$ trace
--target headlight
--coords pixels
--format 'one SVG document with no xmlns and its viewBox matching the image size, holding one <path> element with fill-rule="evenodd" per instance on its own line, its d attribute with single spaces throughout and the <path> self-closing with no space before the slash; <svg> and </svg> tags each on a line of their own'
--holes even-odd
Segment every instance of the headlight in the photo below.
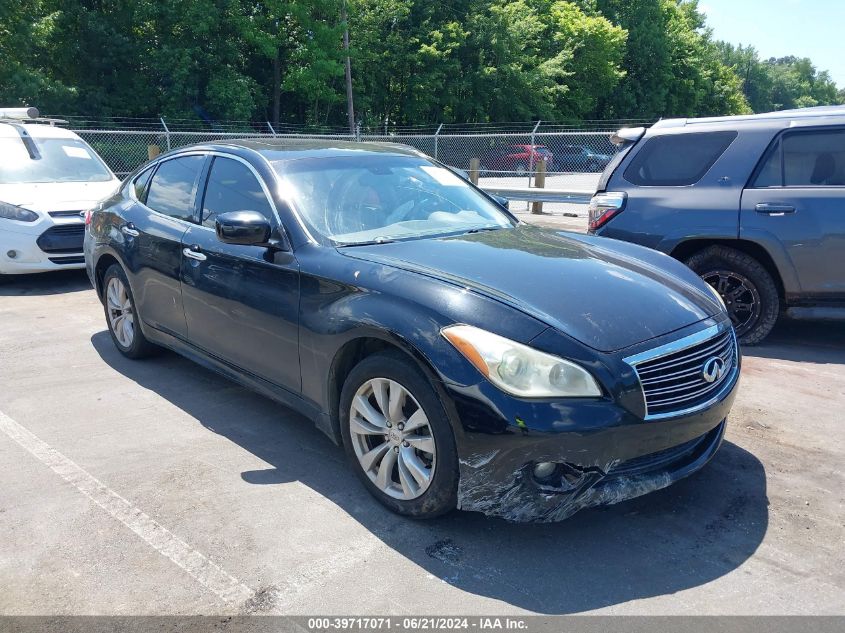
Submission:
<svg viewBox="0 0 845 633">
<path fill-rule="evenodd" d="M 455 325 L 444 328 L 441 332 L 488 380 L 507 393 L 527 398 L 568 397 L 600 397 L 602 393 L 594 378 L 584 369 L 576 364 L 475 327 L 466 325 Z"/>
<path fill-rule="evenodd" d="M 708 283 L 704 282 L 707 287 L 710 291 L 713 296 L 714 296 L 725 311 L 727 310 L 726 305 L 723 299 L 716 289 Z"/>
<path fill-rule="evenodd" d="M 0 218 L 20 221 L 23 222 L 33 222 L 39 219 L 38 214 L 33 211 L 14 205 L 0 201 Z"/>
</svg>

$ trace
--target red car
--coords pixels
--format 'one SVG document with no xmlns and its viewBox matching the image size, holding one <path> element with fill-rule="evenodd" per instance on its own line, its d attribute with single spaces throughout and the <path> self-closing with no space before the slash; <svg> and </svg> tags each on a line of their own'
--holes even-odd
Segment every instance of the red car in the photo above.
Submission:
<svg viewBox="0 0 845 633">
<path fill-rule="evenodd" d="M 480 165 L 481 174 L 492 172 L 512 172 L 520 176 L 526 175 L 529 171 L 533 171 L 540 160 L 544 159 L 549 167 L 553 162 L 553 154 L 545 145 L 515 144 L 494 147 L 488 154 L 481 158 Z"/>
</svg>

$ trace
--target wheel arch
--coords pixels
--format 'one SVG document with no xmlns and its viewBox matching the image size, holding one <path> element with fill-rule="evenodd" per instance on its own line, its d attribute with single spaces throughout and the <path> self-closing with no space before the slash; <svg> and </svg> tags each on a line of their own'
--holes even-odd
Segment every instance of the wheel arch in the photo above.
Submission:
<svg viewBox="0 0 845 633">
<path fill-rule="evenodd" d="M 767 249 L 758 243 L 749 240 L 735 239 L 718 239 L 707 238 L 703 239 L 691 239 L 678 243 L 669 254 L 674 258 L 682 262 L 686 262 L 692 256 L 712 246 L 719 246 L 736 250 L 756 259 L 772 277 L 778 290 L 779 298 L 784 302 L 786 295 L 784 281 L 779 268 Z"/>
<path fill-rule="evenodd" d="M 356 365 L 369 356 L 386 351 L 395 351 L 407 358 L 423 373 L 437 393 L 450 421 L 453 432 L 457 435 L 461 429 L 455 409 L 443 388 L 441 379 L 428 358 L 412 344 L 392 333 L 379 330 L 368 330 L 359 333 L 345 342 L 336 352 L 330 365 L 327 380 L 327 394 L 326 402 L 334 439 L 340 444 L 342 435 L 340 429 L 340 399 L 345 379 Z"/>
<path fill-rule="evenodd" d="M 116 256 L 110 253 L 106 252 L 99 257 L 94 268 L 95 291 L 102 302 L 103 296 L 103 282 L 105 273 L 112 264 L 122 265 Z"/>
</svg>

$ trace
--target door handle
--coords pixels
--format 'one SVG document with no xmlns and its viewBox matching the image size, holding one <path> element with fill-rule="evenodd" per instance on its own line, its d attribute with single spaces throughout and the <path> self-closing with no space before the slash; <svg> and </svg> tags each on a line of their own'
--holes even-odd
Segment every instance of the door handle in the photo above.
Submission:
<svg viewBox="0 0 845 633">
<path fill-rule="evenodd" d="M 120 230 L 126 235 L 132 237 L 139 237 L 140 233 L 134 226 L 131 222 L 127 224 L 122 226 Z"/>
<path fill-rule="evenodd" d="M 773 203 L 758 203 L 755 208 L 756 212 L 764 214 L 777 215 L 796 213 L 795 207 L 787 204 Z"/>
<path fill-rule="evenodd" d="M 204 261 L 208 258 L 203 253 L 199 252 L 198 247 L 193 247 L 189 248 L 184 248 L 182 252 L 185 257 L 199 261 Z"/>
</svg>

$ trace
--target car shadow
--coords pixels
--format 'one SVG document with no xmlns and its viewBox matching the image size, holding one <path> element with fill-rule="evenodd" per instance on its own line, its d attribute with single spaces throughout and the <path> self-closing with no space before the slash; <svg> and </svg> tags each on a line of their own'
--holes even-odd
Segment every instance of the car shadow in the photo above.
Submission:
<svg viewBox="0 0 845 633">
<path fill-rule="evenodd" d="M 768 527 L 768 503 L 764 467 L 752 454 L 727 441 L 707 468 L 667 489 L 607 508 L 588 510 L 557 524 L 515 524 L 473 513 L 455 512 L 435 520 L 415 521 L 395 515 L 376 502 L 353 475 L 344 454 L 303 417 L 171 353 L 142 362 L 128 360 L 116 351 L 106 331 L 92 335 L 92 345 L 109 366 L 188 413 L 209 429 L 273 466 L 266 469 L 230 474 L 254 485 L 271 486 L 298 480 L 343 509 L 388 546 L 447 584 L 477 595 L 500 600 L 520 608 L 548 614 L 569 614 L 611 606 L 642 598 L 667 595 L 706 583 L 738 569 L 759 547 Z M 315 455 L 322 467 L 315 468 Z"/>
<path fill-rule="evenodd" d="M 773 331 L 762 343 L 752 347 L 744 346 L 742 350 L 743 356 L 825 364 L 845 364 L 845 322 L 791 320 L 783 318 L 778 323 Z"/>
<path fill-rule="evenodd" d="M 84 269 L 73 269 L 44 273 L 16 275 L 7 275 L 0 279 L 0 296 L 43 296 L 75 292 L 93 289 Z"/>
</svg>

